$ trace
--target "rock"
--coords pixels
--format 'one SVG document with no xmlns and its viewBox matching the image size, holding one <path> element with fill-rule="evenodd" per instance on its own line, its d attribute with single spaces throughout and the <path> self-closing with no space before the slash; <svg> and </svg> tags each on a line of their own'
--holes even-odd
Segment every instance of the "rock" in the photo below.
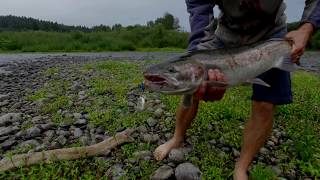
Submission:
<svg viewBox="0 0 320 180">
<path fill-rule="evenodd" d="M 122 165 L 117 164 L 113 166 L 107 170 L 106 175 L 108 177 L 110 178 L 108 179 L 115 180 L 126 179 L 125 176 L 125 172 L 122 168 Z"/>
<path fill-rule="evenodd" d="M 271 146 L 271 147 L 275 146 L 275 143 L 272 141 L 267 141 L 267 145 Z"/>
<path fill-rule="evenodd" d="M 60 147 L 59 143 L 55 141 L 51 143 L 49 149 L 56 149 Z"/>
<path fill-rule="evenodd" d="M 53 128 L 55 125 L 55 124 L 51 122 L 46 124 L 41 124 L 40 126 L 41 130 L 45 131 Z"/>
<path fill-rule="evenodd" d="M 10 137 L 8 136 L 1 136 L 0 139 L 0 143 L 8 139 Z"/>
<path fill-rule="evenodd" d="M 175 170 L 175 176 L 177 180 L 201 180 L 202 173 L 201 172 L 197 167 L 190 163 L 183 163 L 179 165 L 178 165 L 176 169 Z"/>
<path fill-rule="evenodd" d="M 232 148 L 232 152 L 235 157 L 239 157 L 240 155 L 240 151 L 236 150 L 238 149 Z"/>
<path fill-rule="evenodd" d="M 231 149 L 230 148 L 225 146 L 226 147 L 222 147 L 221 150 L 225 152 L 231 152 Z"/>
<path fill-rule="evenodd" d="M 148 132 L 147 128 L 144 126 L 139 126 L 137 129 L 137 131 L 141 133 L 145 133 Z"/>
<path fill-rule="evenodd" d="M 73 117 L 77 120 L 81 119 L 82 115 L 81 113 L 73 113 Z"/>
<path fill-rule="evenodd" d="M 151 117 L 147 119 L 147 122 L 150 127 L 154 127 L 157 123 L 157 119 L 156 121 L 155 119 Z"/>
<path fill-rule="evenodd" d="M 162 166 L 156 170 L 150 179 L 153 180 L 166 180 L 172 177 L 174 173 L 173 169 L 169 166 L 168 165 L 164 165 Z"/>
<path fill-rule="evenodd" d="M 72 134 L 68 131 L 64 130 L 61 130 L 57 131 L 57 134 L 63 136 L 68 137 Z"/>
<path fill-rule="evenodd" d="M 271 136 L 270 140 L 275 144 L 278 144 L 279 142 L 279 141 L 275 136 Z"/>
<path fill-rule="evenodd" d="M 153 143 L 157 142 L 160 138 L 158 134 L 143 134 L 143 138 L 142 136 L 143 141 L 149 143 Z"/>
<path fill-rule="evenodd" d="M 67 139 L 62 135 L 60 135 L 56 140 L 59 144 L 63 146 L 67 143 Z"/>
<path fill-rule="evenodd" d="M 22 120 L 22 114 L 20 113 L 8 113 L 6 114 L 1 116 L 0 119 L 0 126 L 4 126 L 8 124 L 13 124 L 11 123 L 17 122 Z"/>
<path fill-rule="evenodd" d="M 75 128 L 73 135 L 74 135 L 74 138 L 78 138 L 82 136 L 83 135 L 83 131 L 79 128 Z"/>
<path fill-rule="evenodd" d="M 269 150 L 267 148 L 263 147 L 260 149 L 260 153 L 265 155 L 269 154 Z"/>
<path fill-rule="evenodd" d="M 40 136 L 41 130 L 37 127 L 32 127 L 26 130 L 26 137 L 27 139 L 35 137 Z"/>
<path fill-rule="evenodd" d="M 8 126 L 10 127 L 5 127 L 1 128 L 0 126 L 0 136 L 4 136 L 15 133 L 20 129 L 16 126 Z"/>
<path fill-rule="evenodd" d="M 44 136 L 44 141 L 48 142 L 52 140 L 55 134 L 55 131 L 53 130 L 49 130 L 44 132 L 45 138 Z"/>
<path fill-rule="evenodd" d="M 105 132 L 105 131 L 104 127 L 100 126 L 96 128 L 96 133 L 100 134 L 104 134 Z"/>
<path fill-rule="evenodd" d="M 165 133 L 165 135 L 164 135 L 166 139 L 170 139 L 174 136 L 173 135 L 172 133 Z"/>
<path fill-rule="evenodd" d="M 91 142 L 90 143 L 90 138 L 87 136 L 82 136 L 82 138 L 81 136 L 79 140 L 81 144 L 85 145 L 89 145 Z"/>
<path fill-rule="evenodd" d="M 95 135 L 94 137 L 97 143 L 101 142 L 107 138 L 103 135 Z"/>
<path fill-rule="evenodd" d="M 175 163 L 180 163 L 184 161 L 184 152 L 180 149 L 172 149 L 170 152 L 168 158 L 169 156 L 169 161 L 171 161 Z"/>
<path fill-rule="evenodd" d="M 133 155 L 134 158 L 138 160 L 150 160 L 152 156 L 152 152 L 148 151 L 137 151 L 139 152 L 134 152 Z"/>
<path fill-rule="evenodd" d="M 87 124 L 87 120 L 85 119 L 81 119 L 77 120 L 74 124 L 74 125 L 79 126 L 86 125 Z"/>
<path fill-rule="evenodd" d="M 43 118 L 41 117 L 43 116 L 37 116 L 32 118 L 31 122 L 35 124 L 42 123 Z"/>
<path fill-rule="evenodd" d="M 15 134 L 16 138 L 22 138 L 26 136 L 26 132 L 23 130 L 19 131 L 19 132 Z"/>
<path fill-rule="evenodd" d="M 19 144 L 18 146 L 21 148 L 33 147 L 37 147 L 41 145 L 40 144 L 37 140 L 29 140 L 25 141 Z"/>
<path fill-rule="evenodd" d="M 217 141 L 214 139 L 213 139 L 208 142 L 209 144 L 214 146 L 216 143 L 217 145 Z"/>
<path fill-rule="evenodd" d="M 9 139 L 7 140 L 3 143 L 0 145 L 1 148 L 6 151 L 11 149 L 11 147 L 17 143 L 17 141 L 13 139 Z"/>
<path fill-rule="evenodd" d="M 5 106 L 9 104 L 9 101 L 7 100 L 3 100 L 5 101 L 0 101 L 0 107 Z"/>
<path fill-rule="evenodd" d="M 162 115 L 164 111 L 160 108 L 159 108 L 155 110 L 154 115 L 156 118 L 160 118 Z"/>
<path fill-rule="evenodd" d="M 278 166 L 274 166 L 271 168 L 272 170 L 276 175 L 276 176 L 280 176 L 282 173 L 282 171 Z"/>
<path fill-rule="evenodd" d="M 46 147 L 43 143 L 42 145 L 36 146 L 37 147 L 33 150 L 36 152 L 37 152 L 45 150 Z"/>
<path fill-rule="evenodd" d="M 8 94 L 4 95 L 5 94 L 0 94 L 0 102 L 3 101 L 7 100 L 8 98 L 9 100 L 9 95 Z"/>
</svg>

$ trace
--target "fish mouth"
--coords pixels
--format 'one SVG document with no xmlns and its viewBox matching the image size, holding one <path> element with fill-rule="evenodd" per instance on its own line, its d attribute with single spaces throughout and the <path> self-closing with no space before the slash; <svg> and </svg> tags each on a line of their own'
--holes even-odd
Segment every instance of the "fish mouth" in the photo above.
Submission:
<svg viewBox="0 0 320 180">
<path fill-rule="evenodd" d="M 167 79 L 163 77 L 159 76 L 161 75 L 153 74 L 144 74 L 144 77 L 147 82 L 150 83 L 158 85 L 165 85 L 167 83 Z"/>
<path fill-rule="evenodd" d="M 172 78 L 157 74 L 144 74 L 144 78 L 145 78 L 144 82 L 147 88 L 148 88 L 153 91 L 160 92 L 164 93 L 169 94 L 173 93 L 180 89 L 179 84 L 180 84 L 176 79 Z"/>
<path fill-rule="evenodd" d="M 149 89 L 156 92 L 160 92 L 166 94 L 178 95 L 181 94 L 190 94 L 196 90 L 197 88 L 194 86 L 185 86 L 185 84 L 184 83 L 180 83 L 174 78 L 172 78 L 164 76 L 157 74 L 144 74 L 145 79 L 144 82 L 144 83 L 148 89 Z"/>
</svg>

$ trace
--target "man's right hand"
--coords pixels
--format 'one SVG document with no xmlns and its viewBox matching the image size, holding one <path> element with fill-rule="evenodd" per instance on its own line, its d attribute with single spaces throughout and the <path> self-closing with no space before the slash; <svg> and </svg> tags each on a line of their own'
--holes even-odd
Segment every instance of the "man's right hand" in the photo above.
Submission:
<svg viewBox="0 0 320 180">
<path fill-rule="evenodd" d="M 195 93 L 194 95 L 195 99 L 199 100 L 210 101 L 216 101 L 222 99 L 223 96 L 226 90 L 225 88 L 221 87 L 211 87 L 204 83 L 199 88 Z M 219 72 L 221 71 L 217 69 L 209 69 L 208 74 L 208 81 L 220 81 L 224 82 L 225 81 L 223 73 Z"/>
</svg>

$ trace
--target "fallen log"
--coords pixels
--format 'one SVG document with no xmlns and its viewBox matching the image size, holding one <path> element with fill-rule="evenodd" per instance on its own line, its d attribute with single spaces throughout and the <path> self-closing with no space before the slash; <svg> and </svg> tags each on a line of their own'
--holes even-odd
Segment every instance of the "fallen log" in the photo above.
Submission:
<svg viewBox="0 0 320 180">
<path fill-rule="evenodd" d="M 58 149 L 40 152 L 31 153 L 25 154 L 15 155 L 11 157 L 7 157 L 3 158 L 0 162 L 0 171 L 4 171 L 20 167 L 23 167 L 41 163 L 47 164 L 52 162 L 64 160 L 73 160 L 81 158 L 85 158 L 94 156 L 105 155 L 110 154 L 111 150 L 120 145 L 126 143 L 135 141 L 130 135 L 135 131 L 132 129 L 128 129 L 116 134 L 116 135 L 105 140 L 101 142 L 90 146 L 78 147 Z"/>
</svg>

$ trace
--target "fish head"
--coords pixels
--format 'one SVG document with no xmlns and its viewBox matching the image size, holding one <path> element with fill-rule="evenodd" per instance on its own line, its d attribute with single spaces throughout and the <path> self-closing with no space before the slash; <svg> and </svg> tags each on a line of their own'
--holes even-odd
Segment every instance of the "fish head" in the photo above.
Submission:
<svg viewBox="0 0 320 180">
<path fill-rule="evenodd" d="M 145 84 L 147 88 L 153 91 L 168 94 L 190 94 L 196 91 L 199 86 L 202 82 L 205 76 L 205 71 L 204 67 L 200 64 L 192 62 L 184 61 L 178 61 L 174 62 L 167 62 L 159 64 L 154 65 L 146 69 L 144 73 Z"/>
</svg>

